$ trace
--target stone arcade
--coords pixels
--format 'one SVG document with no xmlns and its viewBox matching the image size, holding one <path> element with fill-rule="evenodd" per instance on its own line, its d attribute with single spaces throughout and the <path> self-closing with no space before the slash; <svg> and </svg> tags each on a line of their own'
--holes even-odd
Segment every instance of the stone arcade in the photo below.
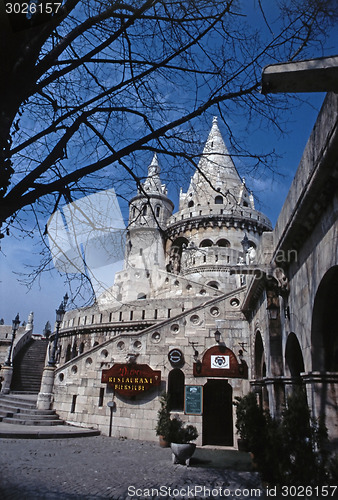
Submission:
<svg viewBox="0 0 338 500">
<path fill-rule="evenodd" d="M 308 389 L 308 401 L 315 416 L 324 411 L 331 437 L 337 437 L 337 335 L 333 332 L 338 271 L 337 260 L 337 96 L 329 93 L 310 139 L 289 194 L 274 230 L 266 216 L 255 209 L 253 195 L 238 174 L 225 145 L 215 118 L 197 169 L 186 193 L 181 191 L 178 212 L 173 214 L 173 206 L 161 181 L 159 162 L 155 155 L 148 169 L 148 176 L 142 188 L 130 202 L 129 221 L 124 269 L 116 274 L 114 284 L 90 307 L 66 312 L 60 334 L 60 349 L 54 384 L 54 407 L 63 419 L 78 425 L 95 427 L 108 435 L 111 409 L 113 409 L 112 436 L 156 440 L 155 429 L 160 394 L 167 389 L 172 397 L 173 411 L 198 427 L 198 444 L 236 446 L 234 398 L 253 390 L 274 415 L 278 414 L 288 392 L 301 379 Z M 201 405 L 187 400 L 187 395 L 201 397 Z M 114 408 L 106 406 L 114 400 Z"/>
</svg>

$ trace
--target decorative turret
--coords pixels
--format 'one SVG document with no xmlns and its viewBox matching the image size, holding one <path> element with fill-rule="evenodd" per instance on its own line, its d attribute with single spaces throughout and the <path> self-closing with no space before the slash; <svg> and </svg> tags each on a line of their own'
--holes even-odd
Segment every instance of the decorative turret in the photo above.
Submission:
<svg viewBox="0 0 338 500">
<path fill-rule="evenodd" d="M 253 196 L 247 188 L 245 178 L 241 179 L 225 144 L 218 126 L 217 118 L 214 117 L 211 129 L 196 171 L 192 177 L 187 193 L 181 192 L 180 197 L 179 212 L 170 217 L 167 233 L 169 242 L 167 248 L 169 269 L 174 269 L 176 273 L 188 275 L 197 280 L 204 280 L 216 287 L 221 287 L 220 282 L 227 283 L 225 288 L 234 287 L 229 272 L 229 268 L 248 260 L 247 251 L 242 244 L 245 235 L 251 252 L 250 262 L 254 261 L 252 256 L 263 231 L 271 229 L 271 224 L 267 217 L 255 209 Z M 221 278 L 220 272 L 224 273 Z"/>
<path fill-rule="evenodd" d="M 129 233 L 127 241 L 126 268 L 131 267 L 143 269 L 150 269 L 155 265 L 163 269 L 165 268 L 164 245 L 164 232 L 168 220 L 172 213 L 174 205 L 167 196 L 167 191 L 165 185 L 161 183 L 159 174 L 160 169 L 156 153 L 148 169 L 148 174 L 145 181 L 138 190 L 138 194 L 130 201 L 129 220 Z"/>
</svg>

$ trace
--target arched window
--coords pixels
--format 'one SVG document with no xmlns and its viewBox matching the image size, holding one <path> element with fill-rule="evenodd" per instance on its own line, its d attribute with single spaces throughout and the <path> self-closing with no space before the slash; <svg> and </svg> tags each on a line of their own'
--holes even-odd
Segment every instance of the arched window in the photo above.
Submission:
<svg viewBox="0 0 338 500">
<path fill-rule="evenodd" d="M 207 283 L 207 285 L 216 289 L 220 288 L 219 287 L 219 283 L 215 281 L 210 281 L 212 282 Z"/>
<path fill-rule="evenodd" d="M 168 379 L 168 393 L 170 397 L 170 409 L 173 410 L 179 411 L 184 409 L 184 389 L 185 377 L 183 372 L 179 368 L 175 368 L 169 372 Z"/>
<path fill-rule="evenodd" d="M 155 214 L 157 218 L 158 216 L 159 218 L 161 209 L 160 205 L 157 205 L 155 208 Z"/>
<path fill-rule="evenodd" d="M 72 345 L 68 344 L 66 350 L 65 358 L 65 362 L 68 362 L 71 358 L 71 346 Z"/>
<path fill-rule="evenodd" d="M 77 348 L 77 344 L 76 341 L 75 341 L 72 348 L 71 357 L 72 359 L 76 357 L 78 354 Z"/>
<path fill-rule="evenodd" d="M 227 240 L 223 238 L 223 239 L 218 240 L 216 244 L 217 246 L 222 247 L 230 247 L 230 242 Z"/>
<path fill-rule="evenodd" d="M 79 355 L 83 353 L 84 349 L 84 342 L 81 342 L 80 346 L 79 347 Z"/>
<path fill-rule="evenodd" d="M 215 197 L 215 204 L 223 204 L 223 197 L 219 195 Z"/>
<path fill-rule="evenodd" d="M 142 214 L 144 217 L 147 213 L 147 205 L 145 205 L 147 204 L 143 205 L 142 210 Z"/>
<path fill-rule="evenodd" d="M 199 248 L 205 247 L 209 247 L 213 246 L 213 242 L 209 239 L 206 239 L 202 241 L 199 246 L 201 247 Z"/>
<path fill-rule="evenodd" d="M 188 204 L 189 209 L 190 208 L 194 206 L 194 201 L 192 200 L 190 200 Z"/>
</svg>

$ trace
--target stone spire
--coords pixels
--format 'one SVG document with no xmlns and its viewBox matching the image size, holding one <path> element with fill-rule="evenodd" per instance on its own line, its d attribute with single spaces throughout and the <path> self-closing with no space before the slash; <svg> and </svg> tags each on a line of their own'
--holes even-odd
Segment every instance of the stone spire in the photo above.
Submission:
<svg viewBox="0 0 338 500">
<path fill-rule="evenodd" d="M 157 155 L 155 152 L 151 163 L 148 167 L 148 174 L 146 179 L 143 185 L 144 190 L 149 193 L 156 193 L 165 194 L 165 187 L 162 185 L 159 174 L 160 172 L 160 167 L 158 161 Z"/>
<path fill-rule="evenodd" d="M 202 175 L 197 171 L 197 177 L 203 177 L 203 174 L 209 179 L 219 184 L 221 182 L 223 185 L 226 181 L 231 183 L 235 182 L 237 185 L 241 184 L 241 180 L 220 132 L 218 124 L 217 117 L 214 117 L 209 135 L 204 148 L 202 156 L 199 162 L 198 169 L 202 174 Z M 222 186 L 214 186 L 218 188 Z"/>
<path fill-rule="evenodd" d="M 223 139 L 218 124 L 217 117 L 214 117 L 209 135 L 204 147 L 202 155 L 198 164 L 198 167 L 192 178 L 187 194 L 182 194 L 180 200 L 183 206 L 188 194 L 190 203 L 204 205 L 214 199 L 218 192 L 224 196 L 230 193 L 234 196 L 234 199 L 238 199 L 240 190 L 242 185 L 242 181 L 238 173 Z"/>
</svg>

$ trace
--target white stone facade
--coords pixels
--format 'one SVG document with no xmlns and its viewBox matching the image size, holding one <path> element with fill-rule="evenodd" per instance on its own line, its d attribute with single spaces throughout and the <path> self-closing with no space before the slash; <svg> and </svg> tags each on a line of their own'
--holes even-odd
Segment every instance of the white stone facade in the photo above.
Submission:
<svg viewBox="0 0 338 500">
<path fill-rule="evenodd" d="M 308 389 L 308 400 L 315 417 L 324 412 L 331 437 L 337 437 L 337 390 L 338 368 L 334 357 L 328 355 L 329 344 L 337 354 L 337 337 L 333 331 L 334 292 L 337 281 L 337 191 L 336 160 L 338 136 L 335 127 L 337 120 L 337 95 L 330 95 L 322 111 L 274 231 L 267 217 L 255 209 L 252 194 L 238 174 L 224 143 L 215 118 L 198 167 L 186 193 L 181 192 L 178 213 L 172 214 L 173 204 L 160 180 L 158 160 L 155 156 L 148 170 L 148 178 L 131 202 L 124 268 L 116 274 L 114 282 L 91 307 L 67 312 L 61 332 L 59 356 L 54 388 L 54 407 L 63 419 L 79 425 L 98 428 L 105 434 L 156 441 L 155 429 L 160 394 L 165 390 L 175 391 L 175 384 L 203 386 L 203 412 L 197 415 L 186 414 L 182 405 L 174 411 L 199 428 L 198 444 L 237 445 L 233 398 L 255 389 L 262 403 L 276 416 L 280 413 L 286 396 L 295 384 L 302 381 Z M 161 372 L 161 385 L 129 398 L 117 393 L 106 383 L 101 382 L 102 372 L 117 365 L 131 363 L 135 366 L 146 365 Z M 225 355 L 233 365 L 233 371 L 210 370 L 210 353 Z M 180 350 L 184 358 L 177 368 L 167 357 L 173 348 Z M 112 416 L 107 403 L 112 401 L 116 404 Z M 320 333 L 324 326 L 328 329 L 327 338 Z M 220 341 L 216 340 L 215 331 L 220 332 Z M 274 309 L 275 317 L 269 315 Z"/>
</svg>

